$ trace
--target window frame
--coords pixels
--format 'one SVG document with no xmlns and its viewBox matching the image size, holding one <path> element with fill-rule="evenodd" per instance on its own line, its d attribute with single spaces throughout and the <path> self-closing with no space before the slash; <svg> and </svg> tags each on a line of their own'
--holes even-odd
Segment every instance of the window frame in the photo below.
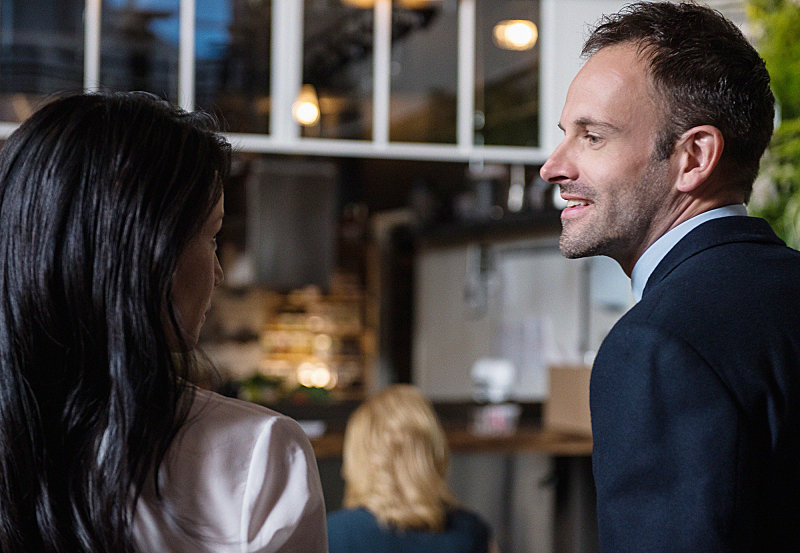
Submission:
<svg viewBox="0 0 800 553">
<path fill-rule="evenodd" d="M 548 147 L 548 134 L 542 126 L 552 121 L 545 116 L 554 104 L 550 87 L 541 85 L 548 76 L 553 76 L 553 54 L 554 0 L 541 0 L 540 49 L 539 147 L 474 145 L 474 92 L 476 44 L 476 0 L 458 0 L 457 144 L 440 144 L 397 142 L 389 142 L 389 131 L 391 52 L 391 0 L 376 0 L 374 8 L 373 93 L 372 140 L 360 140 L 302 137 L 298 123 L 291 117 L 291 106 L 302 85 L 302 62 L 304 2 L 300 0 L 272 0 L 271 59 L 271 108 L 269 134 L 225 133 L 236 151 L 269 154 L 304 154 L 309 155 L 468 162 L 473 164 L 494 163 L 543 164 L 553 146 Z M 189 111 L 195 110 L 195 34 L 196 0 L 180 0 L 180 21 L 178 95 L 180 106 Z M 84 89 L 96 90 L 100 74 L 101 0 L 85 0 Z M 19 125 L 0 122 L 0 138 L 5 138 Z"/>
</svg>

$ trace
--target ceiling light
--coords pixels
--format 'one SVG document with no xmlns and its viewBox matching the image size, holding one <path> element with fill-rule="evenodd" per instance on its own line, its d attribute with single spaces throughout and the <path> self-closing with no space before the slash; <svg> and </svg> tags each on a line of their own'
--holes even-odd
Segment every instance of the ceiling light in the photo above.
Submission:
<svg viewBox="0 0 800 553">
<path fill-rule="evenodd" d="M 502 49 L 521 51 L 531 49 L 535 44 L 538 38 L 538 30 L 536 26 L 533 22 L 526 20 L 508 20 L 499 22 L 494 28 L 493 33 L 494 43 Z"/>
<path fill-rule="evenodd" d="M 399 0 L 399 4 L 401 8 L 410 9 L 424 9 L 429 7 L 435 0 Z"/>
<path fill-rule="evenodd" d="M 295 120 L 300 124 L 304 126 L 313 126 L 320 120 L 320 112 L 319 103 L 316 91 L 312 84 L 303 85 L 299 94 L 292 106 L 292 114 Z"/>
<path fill-rule="evenodd" d="M 373 8 L 376 0 L 341 0 L 343 4 L 352 7 L 365 9 L 368 8 Z"/>
<path fill-rule="evenodd" d="M 424 9 L 439 0 L 395 0 L 399 7 L 407 9 Z M 373 9 L 376 3 L 376 0 L 341 0 L 342 4 L 352 7 L 364 9 Z"/>
</svg>

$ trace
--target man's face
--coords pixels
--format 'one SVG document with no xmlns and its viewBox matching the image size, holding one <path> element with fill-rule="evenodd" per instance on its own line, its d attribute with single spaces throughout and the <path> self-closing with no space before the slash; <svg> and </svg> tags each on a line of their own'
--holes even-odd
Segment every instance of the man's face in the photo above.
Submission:
<svg viewBox="0 0 800 553">
<path fill-rule="evenodd" d="M 649 88 L 644 66 L 632 46 L 618 45 L 601 49 L 587 61 L 570 86 L 559 124 L 566 136 L 541 169 L 541 177 L 560 186 L 562 198 L 569 203 L 561 214 L 562 228 L 560 247 L 564 257 L 575 258 L 596 255 L 606 255 L 618 261 L 627 274 L 644 251 L 665 231 L 665 215 L 670 208 L 672 180 L 670 160 L 654 161 L 653 154 L 655 141 L 661 122 L 660 111 Z"/>
</svg>

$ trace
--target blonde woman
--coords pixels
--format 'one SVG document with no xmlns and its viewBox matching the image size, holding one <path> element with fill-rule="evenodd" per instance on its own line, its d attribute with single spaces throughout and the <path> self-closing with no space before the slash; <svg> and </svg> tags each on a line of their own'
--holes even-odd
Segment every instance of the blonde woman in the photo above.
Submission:
<svg viewBox="0 0 800 553">
<path fill-rule="evenodd" d="M 329 553 L 385 552 L 444 553 L 484 553 L 494 550 L 488 525 L 475 514 L 460 508 L 445 481 L 449 463 L 449 450 L 441 424 L 428 400 L 411 385 L 393 385 L 372 396 L 352 414 L 345 431 L 342 474 L 345 481 L 344 509 L 328 514 Z"/>
</svg>

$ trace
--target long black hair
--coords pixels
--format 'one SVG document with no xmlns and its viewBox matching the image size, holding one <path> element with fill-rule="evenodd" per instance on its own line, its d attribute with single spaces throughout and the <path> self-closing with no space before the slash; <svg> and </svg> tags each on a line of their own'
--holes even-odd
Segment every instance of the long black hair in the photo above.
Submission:
<svg viewBox="0 0 800 553">
<path fill-rule="evenodd" d="M 149 471 L 157 470 L 173 437 L 186 419 L 192 396 L 185 377 L 195 366 L 194 354 L 183 340 L 171 301 L 172 277 L 180 253 L 218 203 L 230 161 L 230 145 L 216 133 L 210 116 L 186 113 L 146 93 L 78 94 L 51 101 L 13 132 L 0 153 L 0 552 L 132 551 L 132 513 Z"/>
</svg>

